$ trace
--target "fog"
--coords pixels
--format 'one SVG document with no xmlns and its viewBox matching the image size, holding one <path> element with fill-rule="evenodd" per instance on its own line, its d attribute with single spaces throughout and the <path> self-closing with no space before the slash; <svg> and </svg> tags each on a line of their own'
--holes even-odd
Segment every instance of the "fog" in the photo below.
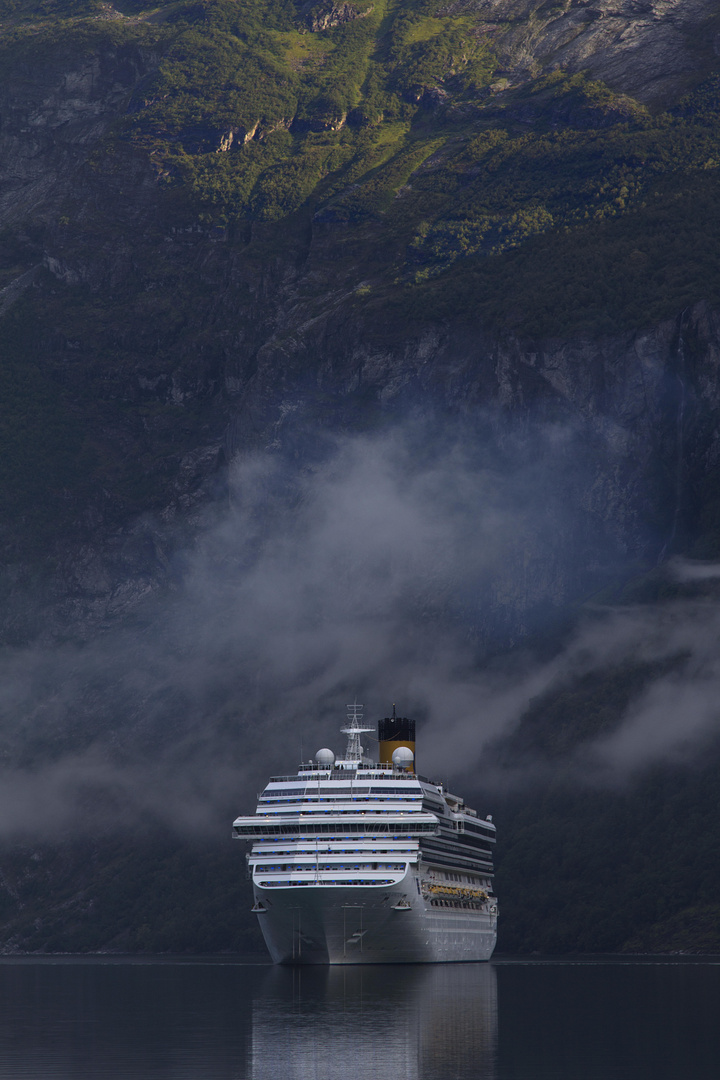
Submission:
<svg viewBox="0 0 720 1080">
<path fill-rule="evenodd" d="M 277 454 L 256 454 L 232 465 L 228 505 L 211 507 L 194 540 L 175 550 L 169 575 L 101 632 L 48 643 L 5 650 L 0 658 L 0 832 L 9 835 L 132 826 L 149 819 L 199 833 L 227 825 L 231 813 L 249 809 L 268 774 L 290 771 L 324 744 L 342 751 L 345 704 L 358 698 L 372 723 L 396 705 L 419 721 L 419 771 L 467 781 L 482 762 L 486 746 L 514 730 L 531 700 L 579 674 L 626 660 L 684 657 L 634 701 L 611 736 L 587 749 L 577 771 L 617 777 L 665 755 L 687 754 L 715 729 L 720 674 L 714 656 L 720 629 L 720 611 L 713 602 L 678 602 L 660 607 L 587 612 L 557 646 L 549 649 L 542 640 L 570 597 L 598 583 L 586 566 L 617 567 L 621 555 L 601 527 L 578 512 L 578 493 L 589 479 L 573 451 L 573 432 L 551 424 L 532 436 L 508 438 L 500 456 L 465 438 L 432 447 L 421 429 L 332 439 L 311 465 L 298 465 Z M 679 562 L 672 573 L 685 580 L 700 570 Z"/>
<path fill-rule="evenodd" d="M 515 731 L 524 711 L 530 703 L 541 717 L 543 699 L 551 706 L 553 693 L 577 686 L 582 677 L 593 673 L 603 675 L 642 665 L 646 677 L 642 686 L 618 712 L 608 732 L 590 738 L 555 762 L 541 756 L 534 760 L 523 752 L 522 740 L 513 742 L 519 757 L 515 767 L 507 758 L 493 770 L 483 770 L 483 781 L 492 788 L 517 788 L 537 778 L 546 778 L 554 772 L 579 785 L 627 785 L 645 769 L 659 762 L 691 765 L 702 759 L 702 753 L 720 735 L 720 602 L 708 597 L 632 607 L 593 608 L 583 614 L 552 661 L 538 665 L 529 654 L 517 659 L 511 689 L 485 684 L 486 700 L 494 711 L 500 707 L 503 715 L 502 734 Z M 449 734 L 454 745 L 473 746 L 472 722 L 462 721 L 452 725 Z M 482 752 L 466 758 L 460 771 L 466 783 L 483 763 Z M 669 568 L 680 580 L 699 580 L 691 563 L 684 562 Z M 704 580 L 717 576 L 711 571 Z"/>
</svg>

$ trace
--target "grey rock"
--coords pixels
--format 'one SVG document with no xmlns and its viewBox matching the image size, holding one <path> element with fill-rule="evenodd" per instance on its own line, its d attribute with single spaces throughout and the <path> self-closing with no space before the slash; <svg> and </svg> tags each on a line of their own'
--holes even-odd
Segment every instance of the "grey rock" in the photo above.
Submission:
<svg viewBox="0 0 720 1080">
<path fill-rule="evenodd" d="M 699 27 L 705 26 L 710 40 L 718 30 L 718 9 L 713 0 L 561 0 L 553 6 L 538 0 L 457 0 L 445 6 L 443 10 L 466 10 L 478 19 L 481 27 L 497 51 L 504 73 L 514 85 L 562 66 L 572 72 L 584 70 L 612 87 L 648 104 L 662 103 L 680 92 L 697 74 L 697 54 L 691 43 Z"/>
</svg>

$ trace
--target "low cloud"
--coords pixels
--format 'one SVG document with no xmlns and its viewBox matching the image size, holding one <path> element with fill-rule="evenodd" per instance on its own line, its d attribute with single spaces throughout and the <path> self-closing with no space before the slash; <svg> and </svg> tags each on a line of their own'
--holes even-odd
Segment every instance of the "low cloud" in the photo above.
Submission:
<svg viewBox="0 0 720 1080">
<path fill-rule="evenodd" d="M 615 731 L 592 746 L 589 751 L 599 770 L 621 777 L 660 760 L 690 761 L 720 734 L 720 606 L 714 599 L 694 602 L 674 602 L 632 614 L 625 636 L 626 656 L 648 662 L 666 662 L 671 670 L 652 679 L 642 692 L 629 704 Z M 619 615 L 616 625 L 623 620 Z"/>
<path fill-rule="evenodd" d="M 720 579 L 720 564 L 706 561 L 693 561 L 676 557 L 667 566 L 668 574 L 676 580 L 682 582 L 700 582 Z"/>
<path fill-rule="evenodd" d="M 576 687 L 584 676 L 595 674 L 612 679 L 613 673 L 637 666 L 647 673 L 641 688 L 617 714 L 610 732 L 590 738 L 579 747 L 567 752 L 559 766 L 565 779 L 573 776 L 578 783 L 609 784 L 625 783 L 645 767 L 660 761 L 693 762 L 720 733 L 720 604 L 710 598 L 634 606 L 596 609 L 586 614 L 551 661 L 539 665 L 527 656 L 502 687 L 488 686 L 486 699 L 493 714 L 501 713 L 500 734 L 510 734 L 533 699 L 544 697 L 550 706 L 554 694 Z M 546 775 L 554 768 L 546 758 L 531 763 L 524 755 L 516 770 L 506 764 L 499 775 L 487 777 L 489 782 L 517 786 L 534 774 Z M 450 730 L 453 745 L 472 745 L 472 724 L 467 722 Z M 481 765 L 481 755 L 467 761 L 466 776 Z M 577 716 L 578 726 L 583 727 L 584 716 Z M 582 709 L 582 693 L 576 697 Z"/>
<path fill-rule="evenodd" d="M 634 704 L 613 737 L 593 749 L 599 762 L 629 768 L 703 737 L 713 728 L 714 649 L 720 630 L 720 616 L 714 607 L 616 610 L 591 616 L 553 659 L 539 662 L 528 655 L 504 663 L 488 663 L 493 641 L 513 642 L 563 603 L 566 580 L 581 581 L 587 551 L 579 547 L 572 567 L 572 537 L 582 533 L 563 472 L 572 453 L 561 430 L 549 427 L 528 442 L 507 442 L 500 460 L 463 439 L 434 449 L 418 431 L 338 439 L 312 468 L 292 466 L 277 456 L 259 454 L 236 464 L 231 475 L 231 507 L 213 511 L 193 546 L 176 555 L 174 579 L 93 640 L 6 650 L 0 658 L 0 834 L 131 825 L 149 818 L 187 830 L 216 830 L 234 810 L 248 809 L 268 773 L 290 771 L 323 744 L 341 748 L 344 705 L 358 695 L 373 721 L 393 704 L 422 721 L 418 758 L 420 771 L 460 777 L 476 767 L 488 743 L 514 728 L 531 700 L 578 673 L 622 662 L 628 655 L 653 658 L 687 653 L 685 664 Z M 558 568 L 558 533 L 570 537 Z M 604 543 L 598 540 L 592 557 L 601 557 Z M 608 541 L 606 559 L 618 558 Z"/>
</svg>

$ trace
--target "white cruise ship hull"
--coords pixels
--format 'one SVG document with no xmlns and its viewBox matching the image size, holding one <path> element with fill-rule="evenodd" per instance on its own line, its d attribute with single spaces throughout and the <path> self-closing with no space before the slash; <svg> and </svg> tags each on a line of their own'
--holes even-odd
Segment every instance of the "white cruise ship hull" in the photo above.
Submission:
<svg viewBox="0 0 720 1080">
<path fill-rule="evenodd" d="M 435 907 L 418 891 L 415 872 L 411 870 L 399 883 L 388 886 L 335 886 L 313 885 L 264 889 L 255 885 L 256 900 L 264 907 L 258 918 L 272 961 L 281 964 L 303 964 L 348 965 L 386 963 L 477 962 L 489 960 L 494 948 L 497 934 L 497 915 L 487 910 Z"/>
<path fill-rule="evenodd" d="M 493 887 L 493 851 L 497 832 L 490 816 L 483 818 L 442 783 L 417 774 L 409 767 L 414 761 L 414 721 L 393 715 L 378 722 L 379 762 L 365 758 L 359 736 L 374 729 L 363 726 L 358 703 L 348 707 L 346 756 L 340 760 L 326 747 L 317 752 L 315 763 L 302 764 L 295 775 L 272 776 L 258 798 L 256 812 L 233 821 L 233 837 L 253 843 L 247 859 L 253 883 L 254 907 L 272 960 L 277 964 L 330 965 L 469 962 L 488 961 L 496 944 L 497 908 Z"/>
</svg>

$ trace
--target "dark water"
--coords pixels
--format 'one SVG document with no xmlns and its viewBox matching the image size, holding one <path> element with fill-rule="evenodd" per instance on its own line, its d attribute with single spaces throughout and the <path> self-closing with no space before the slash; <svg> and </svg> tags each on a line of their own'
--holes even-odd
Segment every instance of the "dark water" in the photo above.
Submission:
<svg viewBox="0 0 720 1080">
<path fill-rule="evenodd" d="M 346 968 L 292 970 L 214 961 L 46 961 L 0 960 L 0 1080 L 275 1080 L 581 1080 L 717 1080 L 720 1075 L 720 961 L 604 962 L 496 962 L 490 965 Z"/>
</svg>

